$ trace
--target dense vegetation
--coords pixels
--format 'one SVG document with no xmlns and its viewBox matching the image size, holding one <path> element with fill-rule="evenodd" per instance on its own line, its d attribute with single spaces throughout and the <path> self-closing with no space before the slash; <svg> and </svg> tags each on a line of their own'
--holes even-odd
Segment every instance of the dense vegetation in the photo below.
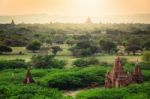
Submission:
<svg viewBox="0 0 150 99">
<path fill-rule="evenodd" d="M 72 99 L 72 97 L 64 97 L 64 90 L 78 90 L 84 88 L 93 88 L 90 90 L 84 90 L 80 92 L 76 95 L 76 99 L 149 99 L 150 89 L 150 83 L 149 85 L 150 77 L 150 39 L 150 24 L 83 24 L 68 24 L 54 23 L 52 24 L 17 24 L 19 25 L 11 24 L 0 24 L 0 99 Z M 134 84 L 129 86 L 125 88 L 115 89 L 105 89 L 103 88 L 105 77 L 105 73 L 110 70 L 113 64 L 116 55 L 122 55 L 121 61 L 127 71 L 132 71 L 138 58 L 140 63 L 144 79 L 144 84 Z M 31 69 L 31 73 L 36 83 L 26 85 L 22 83 L 26 73 L 28 67 Z M 99 88 L 92 89 L 96 87 Z"/>
<path fill-rule="evenodd" d="M 148 83 L 131 85 L 125 88 L 115 89 L 93 89 L 85 91 L 78 93 L 76 98 L 79 99 L 149 99 L 150 97 L 150 84 L 148 81 Z"/>
</svg>

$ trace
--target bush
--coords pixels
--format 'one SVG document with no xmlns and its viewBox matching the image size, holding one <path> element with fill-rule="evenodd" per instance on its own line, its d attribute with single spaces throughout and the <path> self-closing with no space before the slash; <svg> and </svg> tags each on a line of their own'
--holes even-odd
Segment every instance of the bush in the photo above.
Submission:
<svg viewBox="0 0 150 99">
<path fill-rule="evenodd" d="M 65 61 L 56 59 L 55 58 L 53 55 L 46 55 L 44 56 L 33 56 L 32 59 L 31 63 L 33 67 L 38 68 L 63 68 L 65 65 L 66 64 Z"/>
<path fill-rule="evenodd" d="M 76 59 L 78 60 L 74 61 L 73 65 L 77 66 L 78 67 L 82 67 L 92 65 L 98 65 L 99 63 L 98 59 L 94 58 L 82 59 L 83 58 L 79 59 Z"/>
<path fill-rule="evenodd" d="M 150 62 L 141 62 L 140 64 L 142 69 L 149 70 L 150 70 Z"/>
<path fill-rule="evenodd" d="M 104 88 L 100 89 L 100 88 L 83 91 L 79 92 L 76 96 L 77 99 L 149 99 L 150 97 L 150 83 L 145 83 L 143 84 L 139 84 L 131 85 L 125 88 L 121 88 L 117 89 L 116 88 L 108 89 L 102 89 Z"/>
<path fill-rule="evenodd" d="M 121 58 L 121 61 L 122 65 L 125 65 L 127 62 L 128 64 L 127 59 L 128 58 Z"/>
<path fill-rule="evenodd" d="M 88 66 L 86 65 L 88 65 L 86 60 L 84 59 L 78 59 L 74 61 L 73 64 L 74 65 L 78 67 Z"/>
<path fill-rule="evenodd" d="M 41 87 L 34 85 L 30 84 L 32 85 L 9 85 L 5 86 L 7 85 L 0 86 L 0 98 L 3 99 L 63 99 L 62 93 L 59 91 L 55 89 L 50 89 Z"/>
<path fill-rule="evenodd" d="M 104 83 L 104 78 L 105 72 L 106 70 L 102 68 L 94 67 L 88 67 L 86 68 L 81 68 L 83 69 L 79 68 L 75 69 L 67 70 L 60 71 L 52 74 L 53 73 L 49 73 L 46 77 L 45 75 L 40 81 L 41 84 L 48 86 L 52 88 L 67 89 L 75 89 L 87 87 L 97 85 L 103 85 Z"/>
<path fill-rule="evenodd" d="M 79 99 L 122 99 L 125 94 L 126 94 L 126 90 L 124 89 L 102 89 L 98 88 L 100 89 L 96 88 L 98 89 L 93 89 L 85 91 L 83 91 L 77 94 L 76 98 Z"/>
<path fill-rule="evenodd" d="M 28 65 L 24 60 L 18 59 L 14 60 L 0 60 L 0 69 L 10 69 L 23 68 L 27 68 Z"/>
<path fill-rule="evenodd" d="M 4 45 L 0 45 L 0 54 L 4 52 L 12 52 L 12 48 Z"/>
<path fill-rule="evenodd" d="M 123 99 L 148 99 L 147 94 L 143 93 L 139 93 L 137 94 L 130 94 L 126 95 Z"/>
<path fill-rule="evenodd" d="M 29 44 L 26 48 L 27 50 L 31 50 L 33 53 L 38 50 L 40 49 L 41 45 L 42 44 L 38 41 L 33 41 L 33 42 Z"/>
<path fill-rule="evenodd" d="M 143 53 L 143 57 L 142 57 L 144 62 L 150 62 L 150 51 L 146 51 Z"/>
</svg>

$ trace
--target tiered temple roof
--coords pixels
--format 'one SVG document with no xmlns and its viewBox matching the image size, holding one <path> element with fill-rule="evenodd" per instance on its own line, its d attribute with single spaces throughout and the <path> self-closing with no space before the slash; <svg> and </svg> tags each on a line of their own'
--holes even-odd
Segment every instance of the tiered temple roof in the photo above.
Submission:
<svg viewBox="0 0 150 99">
<path fill-rule="evenodd" d="M 129 73 L 129 72 L 127 73 L 124 69 L 121 63 L 121 61 L 119 57 L 115 60 L 115 61 L 114 65 L 111 71 L 109 72 L 107 72 L 105 82 L 105 88 L 120 87 L 126 86 L 132 83 L 142 83 L 143 81 L 143 79 L 140 67 L 138 64 L 136 65 L 134 70 L 133 73 Z"/>
</svg>

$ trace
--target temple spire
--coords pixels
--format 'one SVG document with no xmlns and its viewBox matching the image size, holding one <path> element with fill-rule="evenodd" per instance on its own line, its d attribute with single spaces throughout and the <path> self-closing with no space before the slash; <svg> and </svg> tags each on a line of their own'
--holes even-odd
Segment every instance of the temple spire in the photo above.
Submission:
<svg viewBox="0 0 150 99">
<path fill-rule="evenodd" d="M 11 25 L 15 25 L 15 23 L 13 19 L 12 18 Z"/>
<path fill-rule="evenodd" d="M 92 24 L 93 23 L 90 17 L 88 17 L 86 21 L 86 24 Z"/>
</svg>

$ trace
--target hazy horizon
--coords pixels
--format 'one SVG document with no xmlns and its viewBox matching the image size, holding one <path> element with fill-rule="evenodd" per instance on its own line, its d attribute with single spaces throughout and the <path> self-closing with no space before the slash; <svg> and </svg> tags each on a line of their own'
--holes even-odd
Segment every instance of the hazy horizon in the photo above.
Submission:
<svg viewBox="0 0 150 99">
<path fill-rule="evenodd" d="M 0 16 L 2 16 L 0 20 L 0 23 L 4 23 L 8 22 L 12 19 L 16 20 L 17 23 L 24 22 L 28 23 L 29 21 L 37 23 L 48 23 L 52 21 L 53 22 L 66 22 L 81 23 L 85 22 L 87 17 L 91 17 L 92 21 L 97 23 L 102 22 L 117 22 L 122 23 L 135 22 L 146 23 L 144 22 L 150 23 L 150 0 L 0 0 Z"/>
</svg>

